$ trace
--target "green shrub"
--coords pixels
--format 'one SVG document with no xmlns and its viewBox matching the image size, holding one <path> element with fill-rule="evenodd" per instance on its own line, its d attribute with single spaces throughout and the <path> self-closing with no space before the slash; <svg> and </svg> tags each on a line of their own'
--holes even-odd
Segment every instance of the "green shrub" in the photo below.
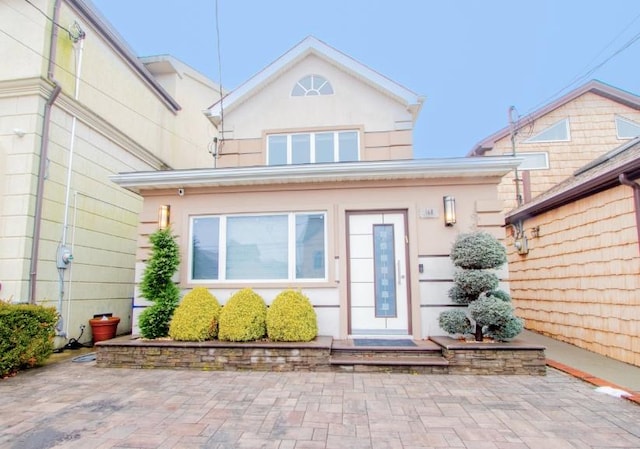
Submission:
<svg viewBox="0 0 640 449">
<path fill-rule="evenodd" d="M 4 377 L 21 369 L 39 365 L 49 357 L 53 351 L 53 343 L 58 316 L 56 309 L 34 305 L 20 304 L 9 304 L 0 300 L 0 377 Z"/>
<path fill-rule="evenodd" d="M 473 327 L 469 319 L 464 311 L 459 309 L 454 309 L 443 312 L 439 315 L 439 326 L 446 332 L 452 334 L 466 334 L 473 333 Z"/>
<path fill-rule="evenodd" d="M 485 232 L 480 231 L 476 232 L 459 235 L 453 245 L 450 257 L 457 267 L 468 269 L 491 269 L 500 267 L 507 261 L 505 248 L 496 238 Z"/>
<path fill-rule="evenodd" d="M 263 298 L 248 287 L 235 293 L 222 308 L 220 315 L 218 336 L 219 340 L 228 341 L 251 341 L 263 338 L 266 334 L 266 318 L 267 308 Z"/>
<path fill-rule="evenodd" d="M 472 318 L 478 325 L 485 326 L 493 325 L 500 326 L 513 316 L 513 309 L 510 303 L 503 301 L 497 297 L 491 296 L 481 295 L 479 299 L 473 302 L 469 306 L 469 312 Z"/>
<path fill-rule="evenodd" d="M 453 302 L 460 304 L 468 304 L 477 299 L 481 293 L 493 290 L 498 286 L 499 280 L 494 272 L 487 270 L 459 270 L 454 275 L 454 279 L 455 285 L 449 290 L 449 295 Z"/>
<path fill-rule="evenodd" d="M 168 336 L 170 321 L 174 311 L 178 304 L 180 296 L 180 291 L 171 279 L 180 264 L 179 248 L 169 228 L 159 230 L 149 236 L 152 247 L 151 254 L 144 272 L 140 288 L 142 296 L 155 303 L 141 313 L 138 324 L 143 338 L 154 339 Z"/>
<path fill-rule="evenodd" d="M 458 270 L 454 275 L 454 285 L 449 291 L 449 296 L 455 304 L 469 304 L 469 315 L 473 323 L 471 330 L 475 337 L 476 341 L 482 341 L 484 335 L 490 335 L 498 339 L 514 338 L 523 328 L 522 321 L 514 316 L 509 294 L 501 290 L 497 290 L 499 279 L 493 270 L 506 263 L 506 250 L 498 240 L 486 232 L 479 231 L 459 235 L 453 245 L 450 257 Z M 450 333 L 460 333 L 466 327 L 465 312 L 446 311 L 440 315 L 439 323 L 442 329 Z"/>
<path fill-rule="evenodd" d="M 498 325 L 492 325 L 488 326 L 487 334 L 497 340 L 501 341 L 505 341 L 509 340 L 513 338 L 522 332 L 524 328 L 524 320 L 520 318 L 515 316 L 511 316 L 502 323 Z"/>
<path fill-rule="evenodd" d="M 308 297 L 303 294 L 299 291 L 290 290 L 286 290 L 278 294 L 267 311 L 266 320 L 267 334 L 270 339 L 276 341 L 299 342 L 304 342 L 313 340 L 317 335 L 318 330 L 316 313 Z"/>
<path fill-rule="evenodd" d="M 217 335 L 218 331 L 218 322 L 221 308 L 215 296 L 211 294 L 207 288 L 203 287 L 196 287 L 184 296 L 174 313 L 170 324 L 169 335 L 172 339 L 180 341 L 202 341 L 214 339 Z"/>
</svg>

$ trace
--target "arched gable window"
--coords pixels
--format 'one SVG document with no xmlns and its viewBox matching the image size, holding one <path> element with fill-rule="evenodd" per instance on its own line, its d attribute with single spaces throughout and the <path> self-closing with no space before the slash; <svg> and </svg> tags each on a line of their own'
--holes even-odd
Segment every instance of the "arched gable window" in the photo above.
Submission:
<svg viewBox="0 0 640 449">
<path fill-rule="evenodd" d="M 330 95 L 334 93 L 332 86 L 327 79 L 319 75 L 308 75 L 299 80 L 294 86 L 291 93 L 292 96 L 301 96 L 324 95 Z"/>
</svg>

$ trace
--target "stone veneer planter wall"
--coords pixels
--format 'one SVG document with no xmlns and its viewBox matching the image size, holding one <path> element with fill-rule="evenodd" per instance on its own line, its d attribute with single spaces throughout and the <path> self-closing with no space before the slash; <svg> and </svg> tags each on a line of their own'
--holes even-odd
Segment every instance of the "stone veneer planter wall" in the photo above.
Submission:
<svg viewBox="0 0 640 449">
<path fill-rule="evenodd" d="M 169 340 L 146 341 L 129 337 L 123 337 L 96 343 L 97 366 L 102 367 L 225 370 L 294 371 L 342 371 L 340 365 L 331 364 L 332 337 L 320 336 L 313 341 L 306 343 L 255 342 L 241 343 L 213 341 L 201 342 L 177 342 Z M 449 363 L 436 372 L 444 374 L 546 375 L 544 347 L 515 341 L 511 343 L 466 343 L 447 337 L 432 337 L 431 340 L 441 346 L 443 354 Z M 402 371 L 402 366 L 391 368 L 385 364 L 384 372 Z M 394 357 L 393 349 L 389 348 L 381 357 Z"/>
<path fill-rule="evenodd" d="M 448 337 L 437 336 L 430 339 L 442 347 L 443 356 L 449 361 L 449 374 L 467 374 L 486 375 L 490 374 L 511 375 L 546 375 L 546 366 L 545 347 L 521 342 L 517 340 L 508 343 L 492 342 L 461 341 Z"/>
</svg>

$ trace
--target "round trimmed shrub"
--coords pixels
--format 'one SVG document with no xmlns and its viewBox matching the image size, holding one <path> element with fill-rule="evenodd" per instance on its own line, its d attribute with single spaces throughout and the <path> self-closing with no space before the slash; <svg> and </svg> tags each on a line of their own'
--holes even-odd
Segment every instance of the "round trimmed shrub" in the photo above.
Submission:
<svg viewBox="0 0 640 449">
<path fill-rule="evenodd" d="M 490 325 L 488 328 L 487 335 L 488 335 L 499 341 L 505 341 L 509 340 L 513 338 L 522 332 L 524 328 L 524 319 L 514 316 L 512 316 L 503 323 L 499 325 Z"/>
<path fill-rule="evenodd" d="M 491 269 L 500 267 L 507 261 L 505 247 L 494 237 L 486 232 L 478 231 L 459 235 L 453 245 L 450 257 L 455 265 L 461 268 L 470 269 Z"/>
<path fill-rule="evenodd" d="M 511 302 L 511 296 L 506 292 L 502 290 L 494 290 L 487 292 L 486 295 L 487 296 L 495 297 L 505 302 Z"/>
<path fill-rule="evenodd" d="M 473 333 L 473 327 L 469 319 L 463 310 L 455 309 L 442 312 L 439 316 L 439 325 L 444 331 L 450 334 L 466 334 Z"/>
<path fill-rule="evenodd" d="M 473 302 L 469 306 L 469 311 L 472 319 L 478 324 L 484 326 L 492 325 L 496 326 L 500 326 L 506 323 L 513 315 L 513 307 L 507 302 L 505 302 L 498 298 L 491 296 L 481 295 L 480 298 Z"/>
<path fill-rule="evenodd" d="M 290 290 L 286 290 L 278 294 L 267 311 L 266 320 L 267 334 L 270 339 L 276 341 L 299 342 L 305 342 L 313 340 L 317 335 L 318 330 L 316 313 L 308 297 L 304 295 L 301 291 Z"/>
<path fill-rule="evenodd" d="M 478 299 L 479 295 L 484 292 L 494 290 L 499 285 L 499 280 L 497 276 L 494 272 L 487 270 L 459 270 L 454 275 L 454 279 L 455 285 L 449 290 L 449 296 L 456 304 L 468 304 Z"/>
<path fill-rule="evenodd" d="M 176 309 L 170 324 L 169 335 L 172 339 L 179 341 L 202 341 L 214 339 L 217 335 L 218 331 L 218 322 L 221 310 L 221 307 L 216 297 L 210 293 L 208 289 L 204 287 L 197 287 L 186 294 Z"/>
<path fill-rule="evenodd" d="M 263 338 L 266 334 L 266 318 L 267 308 L 263 298 L 248 287 L 235 293 L 222 308 L 219 321 L 218 339 L 225 341 L 251 341 Z"/>
</svg>

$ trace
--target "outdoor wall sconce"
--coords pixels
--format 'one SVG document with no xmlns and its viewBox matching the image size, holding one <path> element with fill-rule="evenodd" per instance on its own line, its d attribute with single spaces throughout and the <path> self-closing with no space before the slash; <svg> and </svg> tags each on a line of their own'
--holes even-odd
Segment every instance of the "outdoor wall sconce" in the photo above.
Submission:
<svg viewBox="0 0 640 449">
<path fill-rule="evenodd" d="M 158 227 L 161 229 L 165 229 L 169 227 L 170 221 L 170 205 L 163 205 L 159 207 L 158 214 Z"/>
<path fill-rule="evenodd" d="M 528 254 L 529 250 L 528 245 L 528 240 L 526 236 L 527 235 L 521 234 L 523 235 L 519 237 L 514 241 L 514 245 L 519 255 L 524 255 Z"/>
<path fill-rule="evenodd" d="M 456 222 L 456 217 L 455 198 L 452 196 L 443 196 L 444 208 L 444 218 L 445 226 L 449 227 L 453 226 Z"/>
</svg>

